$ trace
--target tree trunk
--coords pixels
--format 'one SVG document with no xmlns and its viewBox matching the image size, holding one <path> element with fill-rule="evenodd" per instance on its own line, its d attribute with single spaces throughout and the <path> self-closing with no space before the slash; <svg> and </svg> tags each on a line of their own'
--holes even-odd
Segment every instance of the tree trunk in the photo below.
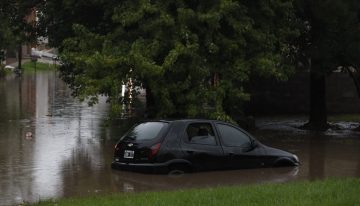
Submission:
<svg viewBox="0 0 360 206">
<path fill-rule="evenodd" d="M 18 68 L 21 72 L 22 68 L 22 45 L 19 45 L 18 52 Z"/>
<path fill-rule="evenodd" d="M 156 106 L 155 108 L 155 103 L 154 98 L 152 92 L 152 90 L 148 87 L 146 87 L 146 112 L 145 117 L 148 118 L 154 118 L 155 116 L 156 111 L 155 110 Z"/>
<path fill-rule="evenodd" d="M 313 63 L 310 72 L 310 105 L 309 122 L 304 126 L 308 129 L 313 130 L 326 130 L 329 126 L 327 123 L 327 118 L 326 95 L 326 78 L 325 73 L 321 71 L 319 63 Z"/>
<path fill-rule="evenodd" d="M 355 72 L 354 72 L 349 68 L 347 67 L 346 69 L 348 72 L 351 78 L 353 79 L 355 86 L 356 87 L 359 98 L 360 98 L 360 75 Z"/>
<path fill-rule="evenodd" d="M 346 67 L 346 69 L 353 80 L 359 97 L 360 99 L 360 76 L 359 72 L 354 72 L 348 67 Z M 360 126 L 359 126 L 354 130 L 360 131 Z"/>
</svg>

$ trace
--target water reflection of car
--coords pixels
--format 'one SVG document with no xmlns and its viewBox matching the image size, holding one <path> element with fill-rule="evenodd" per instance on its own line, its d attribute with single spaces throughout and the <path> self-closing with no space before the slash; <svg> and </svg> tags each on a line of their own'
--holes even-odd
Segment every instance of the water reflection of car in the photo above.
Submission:
<svg viewBox="0 0 360 206">
<path fill-rule="evenodd" d="M 123 171 L 114 173 L 112 181 L 116 184 L 113 186 L 117 188 L 117 191 L 130 192 L 138 192 L 154 190 L 169 190 L 191 188 L 213 187 L 224 186 L 248 184 L 259 183 L 282 183 L 297 179 L 299 175 L 299 167 L 277 167 L 275 168 L 247 169 L 241 170 L 212 171 L 210 172 L 195 173 L 187 175 L 153 175 Z"/>
<path fill-rule="evenodd" d="M 300 164 L 297 156 L 288 152 L 266 146 L 258 141 L 248 133 L 235 125 L 215 120 L 176 120 L 174 121 L 151 121 L 138 124 L 128 131 L 118 142 L 115 146 L 114 160 L 112 163 L 112 168 L 117 169 L 144 172 L 166 173 L 175 171 L 184 172 L 232 169 L 286 166 L 296 166 Z"/>
</svg>

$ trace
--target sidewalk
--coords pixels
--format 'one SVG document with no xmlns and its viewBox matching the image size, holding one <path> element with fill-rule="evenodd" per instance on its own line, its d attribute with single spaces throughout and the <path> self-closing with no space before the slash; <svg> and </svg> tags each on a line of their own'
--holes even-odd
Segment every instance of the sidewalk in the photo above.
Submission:
<svg viewBox="0 0 360 206">
<path fill-rule="evenodd" d="M 44 57 L 46 58 L 42 57 L 44 58 L 38 58 L 37 61 L 39 63 L 43 63 L 47 64 L 52 65 L 55 63 L 58 65 L 60 65 L 60 61 L 53 62 L 55 61 L 51 59 Z M 22 60 L 22 65 L 28 62 L 31 62 L 31 59 L 29 58 L 25 58 L 23 59 Z M 17 61 L 15 62 L 7 65 L 12 66 L 15 68 L 18 67 L 18 63 Z"/>
<path fill-rule="evenodd" d="M 22 59 L 21 63 L 22 61 L 22 65 L 23 64 L 31 61 L 30 60 L 29 58 L 25 58 L 23 59 Z M 15 62 L 7 65 L 12 66 L 16 68 L 18 65 L 18 61 Z"/>
</svg>

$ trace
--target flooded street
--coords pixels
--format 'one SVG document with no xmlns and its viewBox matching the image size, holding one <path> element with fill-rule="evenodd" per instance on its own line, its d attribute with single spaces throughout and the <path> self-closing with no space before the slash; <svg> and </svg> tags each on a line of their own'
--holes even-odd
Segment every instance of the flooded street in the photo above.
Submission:
<svg viewBox="0 0 360 206">
<path fill-rule="evenodd" d="M 114 171 L 110 167 L 115 142 L 121 133 L 121 125 L 109 127 L 104 126 L 108 110 L 106 99 L 101 98 L 99 104 L 89 108 L 86 103 L 80 103 L 71 96 L 71 92 L 62 81 L 58 79 L 55 71 L 24 74 L 22 78 L 14 77 L 0 80 L 0 205 L 12 205 L 25 202 L 35 202 L 41 199 L 45 199 L 110 193 L 117 192 L 134 192 L 156 190 L 169 190 L 183 188 L 195 188 L 270 182 L 284 182 L 302 179 L 322 179 L 328 177 L 360 177 L 360 133 L 347 130 L 322 133 L 306 132 L 294 129 L 291 125 L 296 123 L 291 122 L 286 126 L 281 122 L 271 124 L 266 121 L 260 122 L 260 130 L 252 132 L 259 140 L 265 144 L 292 152 L 298 155 L 302 164 L 298 167 L 258 169 L 231 171 L 222 171 L 187 174 L 182 176 L 150 175 L 118 171 Z"/>
</svg>

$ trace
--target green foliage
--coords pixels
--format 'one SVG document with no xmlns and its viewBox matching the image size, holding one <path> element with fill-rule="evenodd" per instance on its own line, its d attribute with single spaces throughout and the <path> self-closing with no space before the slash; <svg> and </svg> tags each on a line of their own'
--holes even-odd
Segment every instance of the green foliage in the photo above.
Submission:
<svg viewBox="0 0 360 206">
<path fill-rule="evenodd" d="M 7 7 L 4 1 L 1 1 L 0 4 L 0 20 L 1 18 L 0 25 L 0 49 L 6 48 L 11 40 L 12 34 L 12 32 L 10 26 L 10 19 L 8 15 L 7 8 Z"/>
<path fill-rule="evenodd" d="M 297 0 L 297 14 L 300 18 L 302 27 L 302 32 L 298 44 L 300 49 L 300 53 L 315 62 L 320 62 L 321 66 L 320 68 L 313 68 L 321 72 L 331 72 L 341 66 L 344 67 L 349 67 L 360 68 L 360 60 L 359 56 L 360 52 L 360 2 L 356 0 L 342 0 L 344 1 L 330 0 L 325 1 L 319 0 Z"/>
<path fill-rule="evenodd" d="M 105 34 L 111 31 L 113 27 L 111 19 L 113 12 L 114 4 L 120 4 L 120 2 L 116 0 L 86 0 L 88 1 L 80 0 L 41 0 L 44 2 L 37 6 L 39 22 L 38 27 L 38 33 L 39 35 L 48 37 L 49 43 L 50 46 L 59 48 L 61 51 L 63 40 L 76 35 L 73 29 L 73 25 L 78 24 L 83 25 L 91 31 L 101 34 Z"/>
<path fill-rule="evenodd" d="M 0 64 L 0 77 L 2 77 L 6 76 L 6 71 L 3 65 Z"/>
<path fill-rule="evenodd" d="M 11 30 L 10 32 L 9 27 L 7 23 L 3 21 L 1 21 L 0 24 L 0 48 L 6 48 L 11 40 Z M 0 17 L 1 19 L 5 19 L 2 17 Z"/>
<path fill-rule="evenodd" d="M 171 0 L 154 0 L 150 1 L 138 0 L 128 0 L 115 4 L 113 12 L 109 23 L 107 18 L 101 23 L 114 26 L 109 30 L 104 32 L 97 31 L 85 24 L 73 24 L 74 36 L 65 40 L 62 45 L 63 49 L 62 60 L 65 63 L 61 69 L 63 79 L 70 84 L 74 90 L 74 94 L 83 99 L 90 97 L 90 104 L 95 103 L 98 94 L 109 96 L 113 104 L 119 103 L 119 87 L 132 69 L 131 75 L 136 81 L 136 85 L 141 85 L 151 93 L 153 105 L 153 115 L 159 117 L 211 117 L 214 113 L 227 119 L 229 115 L 241 114 L 241 103 L 250 98 L 244 87 L 251 75 L 262 75 L 274 77 L 278 79 L 286 79 L 292 70 L 290 54 L 291 40 L 297 36 L 297 31 L 292 27 L 293 11 L 291 0 L 278 1 L 274 0 L 270 1 L 255 0 L 246 2 L 242 1 L 220 0 L 203 1 Z M 108 11 L 105 5 L 102 10 Z"/>
<path fill-rule="evenodd" d="M 332 72 L 340 67 L 348 69 L 351 67 L 357 69 L 359 74 L 360 62 L 359 54 L 360 52 L 360 2 L 357 0 L 345 0 L 341 1 L 333 0 L 296 0 L 297 15 L 299 18 L 299 23 L 301 30 L 301 35 L 297 42 L 298 54 L 305 68 L 310 70 L 310 105 L 309 122 L 304 126 L 311 129 L 324 130 L 328 128 L 327 117 L 325 87 L 325 75 Z M 350 72 L 359 91 L 359 85 L 355 74 Z"/>
<path fill-rule="evenodd" d="M 34 11 L 33 9 L 43 1 L 41 0 L 1 0 L 0 3 L 0 50 L 5 49 L 12 49 L 16 48 L 24 43 L 32 43 L 36 42 L 37 35 L 35 22 L 31 22 L 26 19 Z"/>
</svg>

